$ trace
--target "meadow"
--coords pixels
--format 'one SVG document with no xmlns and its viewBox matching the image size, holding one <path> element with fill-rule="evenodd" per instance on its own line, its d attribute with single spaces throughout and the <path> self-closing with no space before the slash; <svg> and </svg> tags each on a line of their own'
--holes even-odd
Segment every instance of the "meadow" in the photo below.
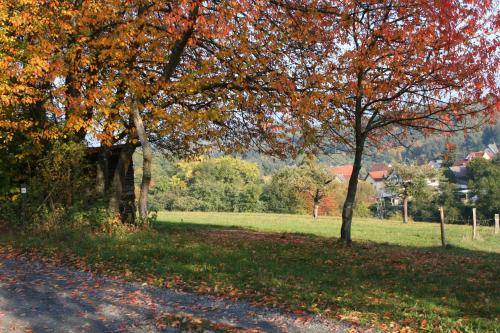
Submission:
<svg viewBox="0 0 500 333">
<path fill-rule="evenodd" d="M 500 274 L 500 235 L 494 235 L 492 228 L 481 227 L 479 240 L 471 241 L 471 229 L 466 226 L 448 225 L 446 229 L 449 246 L 443 249 L 440 245 L 439 225 L 431 223 L 412 223 L 405 225 L 400 222 L 369 219 L 355 219 L 353 223 L 353 237 L 356 243 L 351 247 L 344 247 L 338 241 L 340 222 L 338 218 L 324 217 L 314 220 L 308 216 L 267 214 L 161 212 L 152 229 L 135 232 L 119 232 L 104 234 L 71 231 L 39 235 L 3 234 L 0 238 L 0 246 L 11 247 L 32 255 L 109 275 L 166 287 L 217 295 L 233 299 L 244 299 L 257 304 L 296 312 L 306 320 L 311 314 L 320 314 L 357 325 L 367 326 L 391 332 L 500 332 L 500 292 L 498 286 Z"/>
<path fill-rule="evenodd" d="M 158 223 L 188 223 L 200 225 L 211 225 L 221 227 L 236 227 L 259 231 L 278 233 L 293 233 L 326 237 L 340 237 L 341 217 L 321 216 L 315 220 L 310 216 L 304 215 L 254 213 L 221 213 L 199 212 L 159 212 L 158 217 Z M 375 242 L 381 244 L 422 247 L 436 247 L 441 245 L 440 226 L 436 223 L 414 222 L 404 224 L 397 220 L 384 220 L 369 218 L 354 218 L 352 229 L 353 239 L 357 240 Z M 478 227 L 479 235 L 478 240 L 472 241 L 472 226 L 466 225 L 449 224 L 445 226 L 447 243 L 452 246 L 465 249 L 500 253 L 500 234 L 495 238 L 492 227 Z"/>
</svg>

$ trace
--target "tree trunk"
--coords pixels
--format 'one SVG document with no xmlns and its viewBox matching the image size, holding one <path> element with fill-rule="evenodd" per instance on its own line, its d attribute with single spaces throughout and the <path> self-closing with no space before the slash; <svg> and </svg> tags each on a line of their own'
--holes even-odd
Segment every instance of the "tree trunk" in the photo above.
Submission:
<svg viewBox="0 0 500 333">
<path fill-rule="evenodd" d="M 315 202 L 313 208 L 313 217 L 315 220 L 318 216 L 319 208 L 319 203 Z"/>
<path fill-rule="evenodd" d="M 127 146 L 122 149 L 120 153 L 116 168 L 115 168 L 109 191 L 109 199 L 108 208 L 110 212 L 115 215 L 120 215 L 120 203 L 123 191 L 123 184 L 131 163 L 132 161 L 132 156 L 135 149 L 133 146 Z M 122 215 L 122 222 L 125 218 Z M 130 220 L 129 217 L 125 219 Z"/>
<path fill-rule="evenodd" d="M 141 117 L 138 105 L 136 103 L 133 107 L 132 114 L 135 127 L 142 147 L 143 153 L 143 172 L 140 190 L 139 205 L 139 216 L 143 224 L 148 222 L 148 195 L 150 184 L 152 177 L 152 169 L 151 171 L 152 164 L 153 152 L 152 147 L 148 139 L 144 124 Z"/>
<path fill-rule="evenodd" d="M 404 196 L 403 201 L 403 223 L 408 223 L 408 197 L 406 196 Z"/>
<path fill-rule="evenodd" d="M 319 209 L 321 198 L 322 200 L 322 196 L 318 188 L 316 190 L 312 198 L 313 200 L 313 217 L 315 220 L 318 216 Z"/>
<path fill-rule="evenodd" d="M 351 233 L 351 227 L 352 221 L 353 211 L 357 189 L 358 181 L 359 174 L 361 169 L 362 158 L 364 147 L 364 138 L 357 138 L 356 141 L 355 159 L 354 161 L 352 174 L 349 181 L 347 195 L 343 207 L 342 216 L 341 237 L 341 241 L 348 245 L 352 244 Z"/>
</svg>

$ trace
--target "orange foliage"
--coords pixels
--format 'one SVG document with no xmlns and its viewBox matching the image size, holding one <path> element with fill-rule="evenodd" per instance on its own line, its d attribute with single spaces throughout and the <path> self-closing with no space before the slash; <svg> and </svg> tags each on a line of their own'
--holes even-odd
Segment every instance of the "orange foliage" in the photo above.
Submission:
<svg viewBox="0 0 500 333">
<path fill-rule="evenodd" d="M 37 140 L 75 135 L 81 140 L 90 137 L 104 144 L 126 142 L 138 144 L 130 113 L 132 108 L 139 108 L 150 140 L 165 149 L 179 153 L 214 145 L 222 149 L 238 150 L 265 141 L 261 148 L 280 153 L 295 145 L 313 146 L 324 142 L 326 134 L 341 142 L 368 141 L 381 146 L 403 139 L 406 132 L 397 129 L 449 130 L 470 114 L 492 119 L 498 108 L 498 89 L 496 74 L 498 67 L 498 38 L 494 38 L 499 23 L 491 1 L 475 0 L 463 2 L 416 0 L 381 1 L 304 1 L 300 2 L 247 0 L 236 1 L 162 0 L 102 1 L 0 0 L 0 141 L 7 142 L 13 139 L 13 132 L 22 132 Z"/>
<path fill-rule="evenodd" d="M 289 85 L 290 81 L 284 73 L 286 65 L 276 61 L 274 52 L 265 52 L 262 45 L 278 51 L 278 36 L 272 34 L 274 22 L 262 19 L 264 11 L 277 16 L 265 1 L 136 0 L 124 2 L 119 0 L 97 1 L 0 0 L 0 97 L 0 132 L 3 140 L 12 140 L 12 132 L 23 130 L 14 123 L 24 120 L 36 139 L 54 139 L 67 135 L 77 135 L 82 141 L 86 136 L 107 145 L 127 141 L 135 145 L 137 141 L 131 115 L 132 108 L 139 107 L 151 141 L 171 151 L 185 152 L 212 144 L 231 149 L 245 148 L 257 139 L 272 140 L 276 151 L 284 146 L 283 113 L 276 117 L 274 107 L 281 97 L 274 88 Z"/>
<path fill-rule="evenodd" d="M 339 203 L 336 201 L 334 196 L 330 194 L 323 198 L 320 203 L 319 210 L 319 216 L 340 216 L 339 206 L 338 208 Z M 302 201 L 304 204 L 304 208 L 306 212 L 313 212 L 313 202 L 310 196 L 304 195 Z"/>
</svg>

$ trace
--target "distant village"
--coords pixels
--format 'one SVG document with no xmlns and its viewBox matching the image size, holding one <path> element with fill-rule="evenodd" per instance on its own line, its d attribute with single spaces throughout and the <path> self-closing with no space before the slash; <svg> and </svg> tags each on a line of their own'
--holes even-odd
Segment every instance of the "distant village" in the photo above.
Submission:
<svg viewBox="0 0 500 333">
<path fill-rule="evenodd" d="M 453 176 L 451 180 L 456 187 L 457 200 L 458 199 L 465 203 L 476 200 L 470 197 L 470 190 L 467 183 L 467 175 L 468 165 L 472 160 L 481 158 L 487 160 L 493 160 L 499 152 L 498 146 L 495 142 L 487 146 L 484 150 L 469 153 L 463 158 L 458 159 L 453 162 L 451 166 L 444 166 L 444 161 L 440 159 L 424 162 L 420 161 L 419 165 L 430 170 L 438 170 L 445 171 L 442 169 L 447 168 L 452 172 Z M 381 202 L 387 205 L 400 205 L 400 197 L 391 192 L 386 186 L 388 182 L 397 177 L 396 171 L 391 163 L 377 163 L 371 165 L 368 169 L 360 178 L 373 185 L 375 189 L 377 202 Z M 346 182 L 350 179 L 353 169 L 352 164 L 331 167 L 331 171 L 337 182 Z M 427 185 L 438 190 L 441 181 L 440 177 L 426 178 Z"/>
</svg>

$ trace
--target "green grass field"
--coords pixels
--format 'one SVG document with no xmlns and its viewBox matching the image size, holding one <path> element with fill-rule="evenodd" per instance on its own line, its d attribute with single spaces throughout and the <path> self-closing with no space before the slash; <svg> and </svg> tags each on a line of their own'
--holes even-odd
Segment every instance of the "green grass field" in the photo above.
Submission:
<svg viewBox="0 0 500 333">
<path fill-rule="evenodd" d="M 304 313 L 321 313 L 331 317 L 392 332 L 500 332 L 500 235 L 494 236 L 491 228 L 481 228 L 480 240 L 471 242 L 468 227 L 447 225 L 447 233 L 451 246 L 445 249 L 440 247 L 439 225 L 422 223 L 404 225 L 399 222 L 355 219 L 353 223 L 354 246 L 350 248 L 341 247 L 337 240 L 340 223 L 336 218 L 320 218 L 317 222 L 306 216 L 262 214 L 201 213 L 163 212 L 153 229 L 131 233 L 95 234 L 73 231 L 35 236 L 14 234 L 0 236 L 0 247 L 10 245 L 25 252 L 107 274 L 158 285 L 252 301 L 257 304 L 278 307 Z"/>
<path fill-rule="evenodd" d="M 236 227 L 268 232 L 308 234 L 325 237 L 339 237 L 340 233 L 341 219 L 337 217 L 320 217 L 316 220 L 309 216 L 301 215 L 242 213 L 217 213 L 195 212 L 159 212 L 158 221 L 172 223 L 187 223 L 225 227 Z M 421 247 L 435 247 L 441 245 L 440 230 L 440 224 L 416 222 L 405 225 L 398 221 L 393 221 L 363 218 L 355 218 L 353 223 L 352 230 L 353 239 L 386 244 Z M 453 246 L 466 249 L 500 253 L 500 234 L 496 238 L 493 234 L 493 227 L 479 227 L 479 238 L 472 242 L 472 227 L 464 225 L 446 225 L 446 232 L 447 243 Z"/>
</svg>

